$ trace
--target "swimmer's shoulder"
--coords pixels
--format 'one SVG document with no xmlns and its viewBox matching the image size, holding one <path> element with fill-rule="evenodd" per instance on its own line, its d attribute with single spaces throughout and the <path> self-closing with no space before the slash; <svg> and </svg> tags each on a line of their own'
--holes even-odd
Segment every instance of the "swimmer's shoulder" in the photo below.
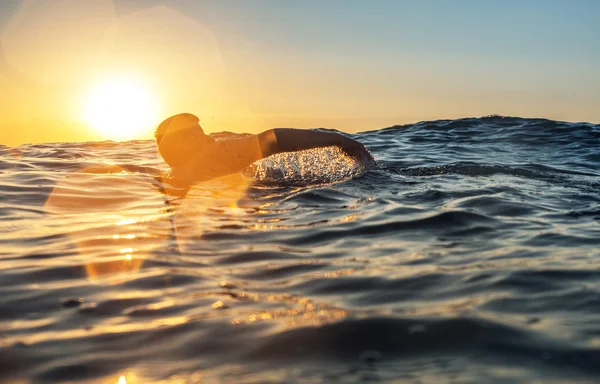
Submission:
<svg viewBox="0 0 600 384">
<path fill-rule="evenodd" d="M 215 160 L 221 163 L 232 170 L 240 171 L 265 156 L 261 147 L 261 143 L 258 135 L 244 135 L 219 139 L 215 141 L 211 153 Z"/>
</svg>

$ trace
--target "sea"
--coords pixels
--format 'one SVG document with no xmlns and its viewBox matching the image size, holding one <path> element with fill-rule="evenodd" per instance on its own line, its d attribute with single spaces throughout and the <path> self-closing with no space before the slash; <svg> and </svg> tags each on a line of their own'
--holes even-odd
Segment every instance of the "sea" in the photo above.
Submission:
<svg viewBox="0 0 600 384">
<path fill-rule="evenodd" d="M 0 382 L 5 383 L 472 383 L 600 383 L 600 124 L 495 116 L 421 122 L 348 135 L 364 144 L 376 159 L 377 167 L 349 157 L 334 147 L 264 158 L 241 173 L 188 186 L 177 185 L 165 176 L 168 169 L 152 141 L 51 143 L 0 147 Z"/>
</svg>

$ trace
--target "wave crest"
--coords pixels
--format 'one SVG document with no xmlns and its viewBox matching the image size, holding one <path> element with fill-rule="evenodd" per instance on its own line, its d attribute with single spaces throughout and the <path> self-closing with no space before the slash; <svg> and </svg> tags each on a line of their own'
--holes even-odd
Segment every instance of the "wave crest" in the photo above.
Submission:
<svg viewBox="0 0 600 384">
<path fill-rule="evenodd" d="M 272 185 L 296 185 L 300 186 L 326 184 L 350 179 L 361 174 L 375 166 L 365 159 L 357 159 L 347 155 L 337 147 L 328 147 L 307 150 L 291 153 L 280 153 L 258 161 L 247 170 L 247 174 L 261 184 Z"/>
</svg>

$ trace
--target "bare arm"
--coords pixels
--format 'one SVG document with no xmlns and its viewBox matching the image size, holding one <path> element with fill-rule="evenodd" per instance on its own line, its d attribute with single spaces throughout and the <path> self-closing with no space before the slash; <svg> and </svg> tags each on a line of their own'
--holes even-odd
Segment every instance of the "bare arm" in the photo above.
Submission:
<svg viewBox="0 0 600 384">
<path fill-rule="evenodd" d="M 375 161 L 367 150 L 361 143 L 342 135 L 336 133 L 286 128 L 278 128 L 265 131 L 257 135 L 253 135 L 241 138 L 220 140 L 196 155 L 184 166 L 172 170 L 171 175 L 175 178 L 179 177 L 189 180 L 197 180 L 218 177 L 223 175 L 240 171 L 257 160 L 279 153 L 300 151 L 315 148 L 334 146 L 338 147 L 347 154 L 366 164 L 371 164 L 375 165 Z"/>
</svg>

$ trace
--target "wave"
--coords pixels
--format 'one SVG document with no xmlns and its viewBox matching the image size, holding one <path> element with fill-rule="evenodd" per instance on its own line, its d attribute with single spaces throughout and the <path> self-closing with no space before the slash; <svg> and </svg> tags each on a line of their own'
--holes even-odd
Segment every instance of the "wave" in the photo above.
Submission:
<svg viewBox="0 0 600 384">
<path fill-rule="evenodd" d="M 0 381 L 68 382 L 165 382 L 169 381 L 244 382 L 522 382 L 595 381 L 600 375 L 599 327 L 600 167 L 600 125 L 498 116 L 452 120 L 428 121 L 350 135 L 367 146 L 377 161 L 378 167 L 350 158 L 333 148 L 278 155 L 255 164 L 244 173 L 180 188 L 160 176 L 168 170 L 151 141 L 39 144 L 0 148 L 0 377 Z"/>
</svg>

